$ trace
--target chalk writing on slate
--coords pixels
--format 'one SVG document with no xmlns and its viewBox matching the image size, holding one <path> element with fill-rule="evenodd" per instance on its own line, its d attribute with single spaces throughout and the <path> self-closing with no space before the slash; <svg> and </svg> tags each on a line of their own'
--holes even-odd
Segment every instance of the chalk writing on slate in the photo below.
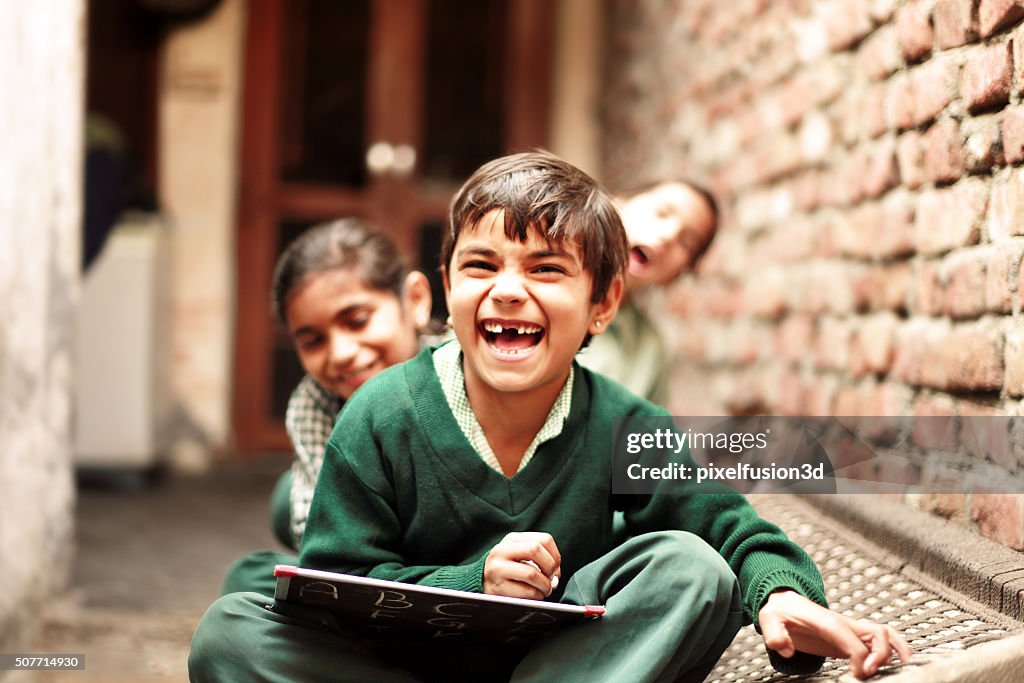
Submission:
<svg viewBox="0 0 1024 683">
<path fill-rule="evenodd" d="M 527 644 L 561 627 L 603 615 L 604 607 L 583 606 L 487 595 L 300 568 L 288 565 L 278 565 L 274 572 L 277 579 L 275 600 L 323 607 L 335 614 L 339 623 L 361 634 L 380 637 L 415 638 L 463 642 L 496 642 L 509 645 Z"/>
</svg>

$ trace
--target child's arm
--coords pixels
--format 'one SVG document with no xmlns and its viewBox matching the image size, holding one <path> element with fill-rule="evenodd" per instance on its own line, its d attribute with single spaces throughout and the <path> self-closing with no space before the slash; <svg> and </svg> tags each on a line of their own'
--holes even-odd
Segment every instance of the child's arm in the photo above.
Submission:
<svg viewBox="0 0 1024 683">
<path fill-rule="evenodd" d="M 549 534 L 540 532 L 509 533 L 488 553 L 483 572 L 483 592 L 488 594 L 542 600 L 551 594 L 561 573 L 561 557 L 554 540 Z"/>
<path fill-rule="evenodd" d="M 786 658 L 792 657 L 797 651 L 812 654 L 850 660 L 851 671 L 860 680 L 877 673 L 879 667 L 890 661 L 894 650 L 904 664 L 910 659 L 911 653 L 906 641 L 891 627 L 852 619 L 823 607 L 792 591 L 782 590 L 771 594 L 758 614 L 758 622 L 767 647 Z"/>
</svg>

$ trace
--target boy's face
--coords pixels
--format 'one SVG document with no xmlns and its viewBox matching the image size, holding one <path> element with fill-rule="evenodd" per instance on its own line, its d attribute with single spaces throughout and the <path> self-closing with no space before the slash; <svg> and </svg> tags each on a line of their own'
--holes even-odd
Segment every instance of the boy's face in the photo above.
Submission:
<svg viewBox="0 0 1024 683">
<path fill-rule="evenodd" d="M 683 183 L 673 182 L 660 184 L 625 201 L 620 210 L 631 248 L 629 266 L 629 285 L 638 288 L 656 284 L 666 284 L 693 265 L 697 256 L 714 234 L 714 217 L 706 199 L 702 195 Z"/>
<path fill-rule="evenodd" d="M 467 391 L 473 396 L 475 392 L 522 392 L 545 387 L 556 391 L 564 383 L 573 359 L 587 333 L 598 334 L 604 330 L 617 309 L 622 290 L 622 278 L 616 278 L 602 302 L 591 303 L 592 277 L 584 268 L 578 246 L 565 243 L 547 243 L 538 231 L 531 230 L 524 244 L 505 237 L 501 209 L 486 214 L 476 226 L 463 228 L 454 246 L 452 259 L 444 271 L 448 306 L 454 330 L 463 350 Z"/>
</svg>

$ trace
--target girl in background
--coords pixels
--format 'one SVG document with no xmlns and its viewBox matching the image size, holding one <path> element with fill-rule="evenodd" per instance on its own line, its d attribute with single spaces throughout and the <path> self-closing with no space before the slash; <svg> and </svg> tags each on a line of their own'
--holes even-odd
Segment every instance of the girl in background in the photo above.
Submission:
<svg viewBox="0 0 1024 683">
<path fill-rule="evenodd" d="M 290 397 L 284 422 L 296 456 L 290 470 L 280 478 L 271 497 L 271 524 L 278 539 L 294 551 L 299 546 L 322 461 L 325 445 L 343 404 L 359 386 L 385 368 L 412 358 L 420 348 L 419 334 L 430 325 L 431 295 L 428 281 L 420 271 L 410 271 L 392 242 L 356 219 L 342 219 L 310 228 L 287 247 L 276 264 L 271 297 L 272 309 L 293 340 L 298 357 L 306 374 Z M 273 567 L 277 564 L 297 564 L 297 555 L 272 551 L 256 551 L 236 561 L 228 571 L 221 592 L 253 591 L 272 596 L 274 589 Z"/>
</svg>

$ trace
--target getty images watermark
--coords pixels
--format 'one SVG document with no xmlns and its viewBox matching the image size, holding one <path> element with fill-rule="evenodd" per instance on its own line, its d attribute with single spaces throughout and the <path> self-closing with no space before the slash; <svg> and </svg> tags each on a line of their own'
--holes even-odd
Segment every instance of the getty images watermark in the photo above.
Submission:
<svg viewBox="0 0 1024 683">
<path fill-rule="evenodd" d="M 943 417 L 642 417 L 620 418 L 617 424 L 613 477 L 614 493 L 682 493 L 698 486 L 707 491 L 721 490 L 722 486 L 749 493 L 860 493 L 865 492 L 1024 493 L 1024 419 L 1009 417 L 960 418 Z"/>
</svg>

